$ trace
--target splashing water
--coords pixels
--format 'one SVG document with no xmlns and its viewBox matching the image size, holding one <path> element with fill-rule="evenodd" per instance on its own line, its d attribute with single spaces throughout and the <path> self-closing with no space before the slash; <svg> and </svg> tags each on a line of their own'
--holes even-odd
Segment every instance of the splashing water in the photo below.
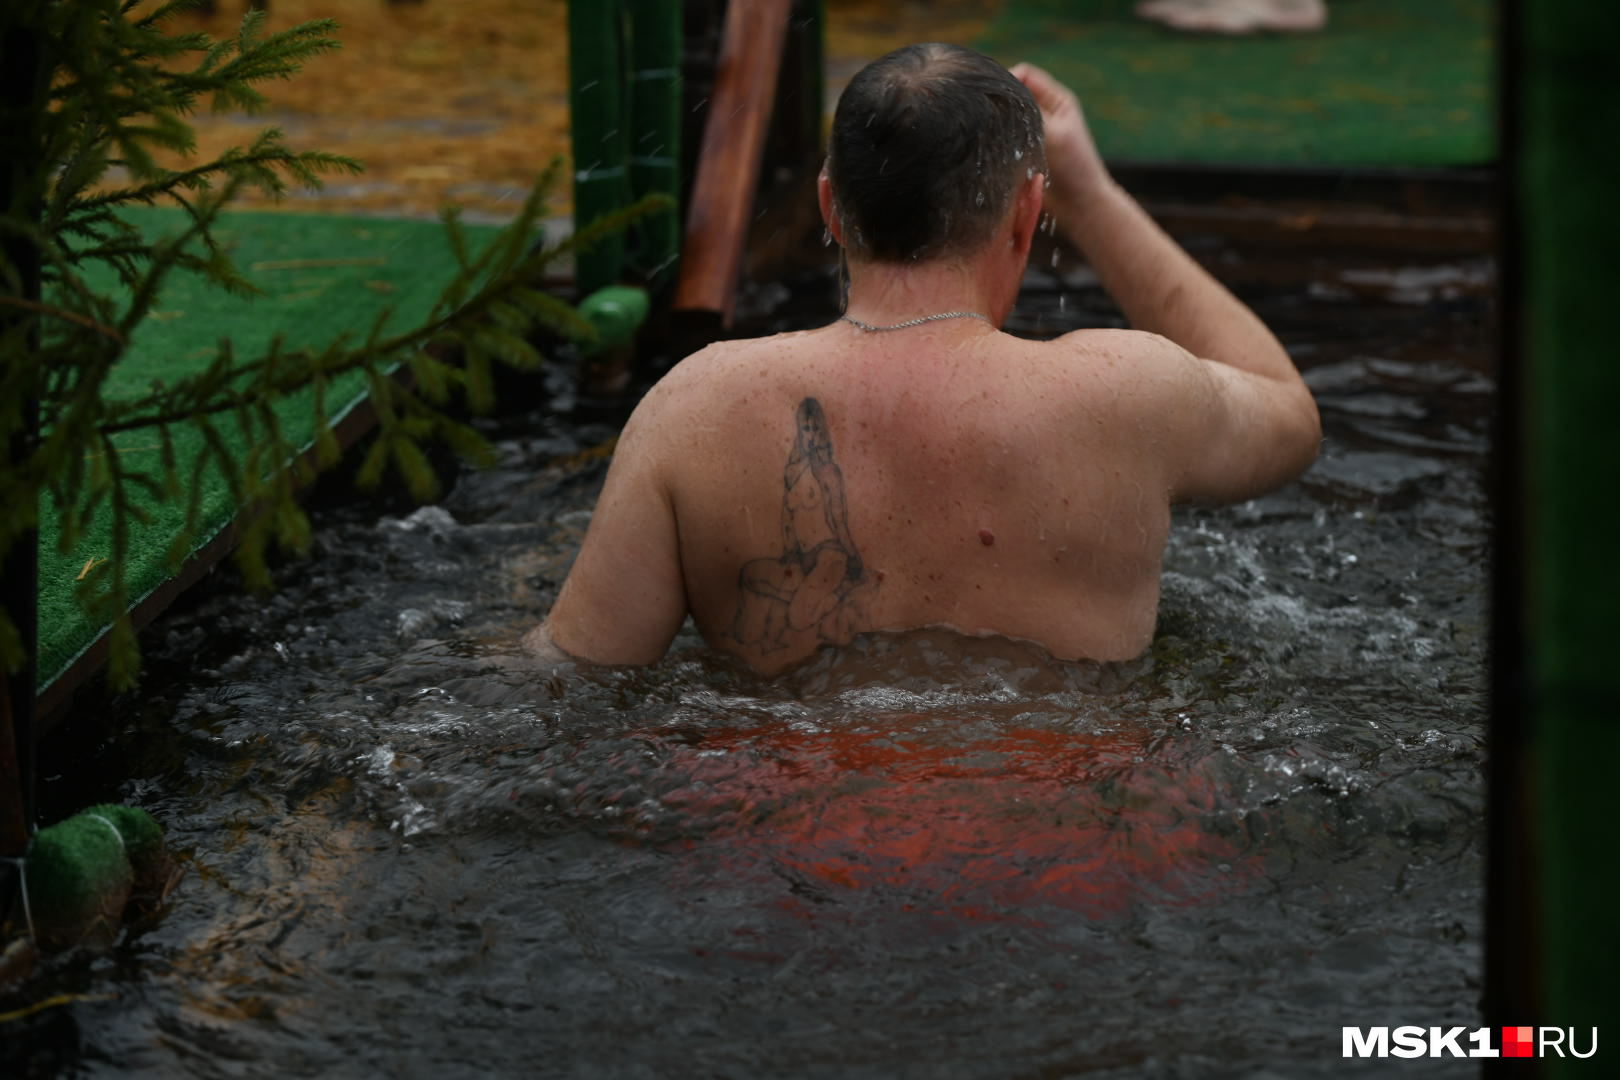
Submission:
<svg viewBox="0 0 1620 1080">
<path fill-rule="evenodd" d="M 313 558 L 281 571 L 281 590 L 262 603 L 221 591 L 159 624 L 150 646 L 150 690 L 104 749 L 114 795 L 148 807 L 192 866 L 163 919 L 128 935 L 109 962 L 64 957 L 30 993 L 116 990 L 118 999 L 71 1005 L 63 1059 L 92 1074 L 105 1062 L 161 1074 L 397 1069 L 405 1062 L 475 1062 L 480 1071 L 634 1072 L 676 1054 L 690 1073 L 986 1076 L 1110 1067 L 1121 1075 L 1337 1074 L 1339 1026 L 1384 1014 L 1474 1023 L 1480 955 L 1485 503 L 1480 478 L 1492 384 L 1477 368 L 1479 311 L 1304 298 L 1297 291 L 1256 300 L 1308 368 L 1328 435 L 1322 461 L 1294 486 L 1236 507 L 1180 511 L 1165 562 L 1160 632 L 1149 655 L 1124 665 L 1060 664 L 1030 645 L 937 632 L 870 635 L 767 682 L 710 655 L 687 630 L 667 659 L 645 670 L 537 670 L 513 644 L 554 595 L 587 525 L 603 466 L 580 451 L 608 434 L 537 414 L 495 429 L 498 466 L 462 477 L 442 505 L 391 518 L 347 504 L 321 513 Z M 1059 331 L 1118 320 L 1097 289 L 1054 284 L 1027 288 L 1009 325 Z"/>
</svg>

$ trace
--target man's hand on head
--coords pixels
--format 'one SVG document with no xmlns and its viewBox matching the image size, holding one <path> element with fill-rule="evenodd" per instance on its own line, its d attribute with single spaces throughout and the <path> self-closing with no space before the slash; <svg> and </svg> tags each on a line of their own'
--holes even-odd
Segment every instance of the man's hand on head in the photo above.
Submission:
<svg viewBox="0 0 1620 1080">
<path fill-rule="evenodd" d="M 1109 181 L 1108 171 L 1096 147 L 1077 97 L 1072 91 L 1043 69 L 1027 63 L 1019 63 L 1009 70 L 1029 90 L 1041 112 L 1044 130 L 1045 148 L 1054 203 L 1072 208 L 1082 204 L 1089 194 Z"/>
<path fill-rule="evenodd" d="M 1171 483 L 1177 499 L 1227 501 L 1242 499 L 1272 489 L 1304 471 L 1320 449 L 1320 422 L 1315 402 L 1286 351 L 1259 318 L 1181 249 L 1110 177 L 1096 149 L 1075 94 L 1042 69 L 1022 63 L 1009 71 L 1026 86 L 1042 114 L 1051 181 L 1045 204 L 1065 236 L 1084 255 L 1133 328 L 1168 339 L 1157 345 L 1140 338 L 1122 348 L 1145 358 L 1157 357 L 1166 397 L 1160 415 L 1171 422 L 1159 442 L 1175 476 Z"/>
</svg>

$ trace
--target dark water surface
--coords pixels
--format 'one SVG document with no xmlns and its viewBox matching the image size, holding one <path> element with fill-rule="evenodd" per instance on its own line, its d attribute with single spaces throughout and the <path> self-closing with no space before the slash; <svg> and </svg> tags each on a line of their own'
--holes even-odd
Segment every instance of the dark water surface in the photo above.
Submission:
<svg viewBox="0 0 1620 1080">
<path fill-rule="evenodd" d="M 324 510 L 312 559 L 287 566 L 268 601 L 221 592 L 158 624 L 148 637 L 153 679 L 94 757 L 108 794 L 153 811 L 190 867 L 168 910 L 104 955 L 60 957 L 28 992 L 98 994 L 7 1033 L 35 1041 L 34 1069 L 73 1075 L 460 1075 L 950 1077 L 1387 1075 L 1392 1063 L 1340 1059 L 1341 1024 L 1477 1025 L 1482 961 L 1485 440 L 1491 397 L 1482 263 L 1384 267 L 1299 258 L 1249 275 L 1251 297 L 1309 373 L 1328 431 L 1324 457 L 1299 484 L 1235 508 L 1180 511 L 1167 556 L 1159 640 L 1144 659 L 1107 667 L 1057 664 L 1032 647 L 932 633 L 874 636 L 769 683 L 713 659 L 690 632 L 651 670 L 534 674 L 512 646 L 552 598 L 581 535 L 604 467 L 569 455 L 607 435 L 541 414 L 491 425 L 503 455 L 495 471 L 462 477 L 442 504 L 395 517 L 364 506 Z M 1044 334 L 1114 318 L 1082 271 L 1032 273 L 1014 329 Z M 1424 1076 L 1471 1075 L 1467 1062 L 1423 1061 Z"/>
</svg>

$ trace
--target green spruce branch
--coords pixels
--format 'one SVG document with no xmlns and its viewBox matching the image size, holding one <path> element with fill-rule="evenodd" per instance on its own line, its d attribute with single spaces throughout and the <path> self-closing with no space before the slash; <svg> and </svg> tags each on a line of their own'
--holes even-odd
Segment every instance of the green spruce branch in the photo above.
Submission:
<svg viewBox="0 0 1620 1080">
<path fill-rule="evenodd" d="M 0 14 L 0 33 L 30 35 L 45 49 L 50 89 L 37 104 L 37 167 L 12 170 L 8 204 L 0 207 L 0 446 L 29 445 L 0 465 L 0 572 L 16 544 L 32 536 L 42 495 L 61 509 L 60 543 L 67 551 L 102 514 L 111 522 L 112 552 L 79 582 L 79 599 L 91 617 L 111 625 L 109 680 L 117 688 L 133 685 L 139 665 L 125 567 L 133 528 L 149 520 L 148 502 L 184 503 L 185 522 L 168 553 L 177 570 L 198 539 L 205 476 L 216 470 L 248 517 L 235 557 L 250 588 L 268 588 L 267 554 L 272 546 L 298 553 L 308 547 L 311 526 L 295 495 L 314 469 L 332 465 L 339 456 L 326 405 L 329 386 L 343 375 L 362 373 L 378 420 L 378 431 L 358 471 L 361 484 L 376 484 L 392 469 L 419 500 L 433 497 L 438 484 L 422 445 L 436 439 L 475 462 L 490 456 L 484 439 L 450 412 L 459 398 L 477 412 L 494 406 L 494 366 L 531 370 L 546 362 L 528 338 L 537 327 L 580 340 L 594 333 L 570 306 L 540 286 L 554 260 L 669 207 L 666 199 L 647 199 L 557 243 L 536 246 L 547 195 L 559 177 L 556 163 L 540 176 L 512 222 L 475 253 L 453 209 L 441 215 L 456 272 L 429 313 L 411 328 L 387 334 L 390 313 L 319 348 L 290 348 L 278 337 L 261 354 L 241 355 L 227 339 L 197 371 L 133 399 L 106 401 L 102 390 L 172 273 L 184 270 L 238 296 L 257 293 L 213 235 L 221 212 L 247 186 L 277 197 L 294 185 L 316 189 L 327 174 L 360 172 L 361 163 L 339 155 L 291 149 L 274 127 L 209 161 L 167 168 L 157 158 L 194 153 L 196 133 L 185 118 L 205 104 L 215 110 L 258 110 L 268 100 L 255 84 L 292 77 L 307 60 L 339 47 L 328 19 L 267 35 L 262 12 L 248 12 L 237 35 L 216 42 L 199 33 L 171 34 L 165 24 L 196 0 L 151 4 L 114 0 L 11 0 Z M 306 391 L 317 424 L 313 466 L 284 433 L 274 407 Z M 118 216 L 123 207 L 158 204 L 178 206 L 188 222 L 176 236 L 151 240 Z M 118 453 L 113 437 L 139 429 L 157 437 L 157 464 L 139 464 Z M 18 630 L 0 610 L 0 662 L 14 670 L 25 658 Z M 100 294 L 85 278 L 87 268 L 110 266 L 125 290 L 118 296 Z M 176 450 L 176 431 L 196 430 L 204 448 L 189 462 Z M 234 453 L 224 433 L 233 429 L 247 450 Z"/>
</svg>

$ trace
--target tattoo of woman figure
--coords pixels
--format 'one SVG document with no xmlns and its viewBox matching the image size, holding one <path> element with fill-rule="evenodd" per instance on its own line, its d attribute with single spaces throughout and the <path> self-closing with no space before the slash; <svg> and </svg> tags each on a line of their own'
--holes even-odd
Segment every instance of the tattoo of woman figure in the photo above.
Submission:
<svg viewBox="0 0 1620 1080">
<path fill-rule="evenodd" d="M 842 472 L 834 460 L 832 440 L 824 413 L 816 397 L 805 397 L 797 408 L 795 443 L 784 468 L 781 518 L 782 554 L 748 560 L 739 571 L 740 598 L 730 633 L 738 642 L 771 652 L 790 645 L 788 635 L 814 631 L 821 642 L 846 643 L 864 624 L 865 605 L 876 583 L 866 569 L 849 529 Z"/>
</svg>

